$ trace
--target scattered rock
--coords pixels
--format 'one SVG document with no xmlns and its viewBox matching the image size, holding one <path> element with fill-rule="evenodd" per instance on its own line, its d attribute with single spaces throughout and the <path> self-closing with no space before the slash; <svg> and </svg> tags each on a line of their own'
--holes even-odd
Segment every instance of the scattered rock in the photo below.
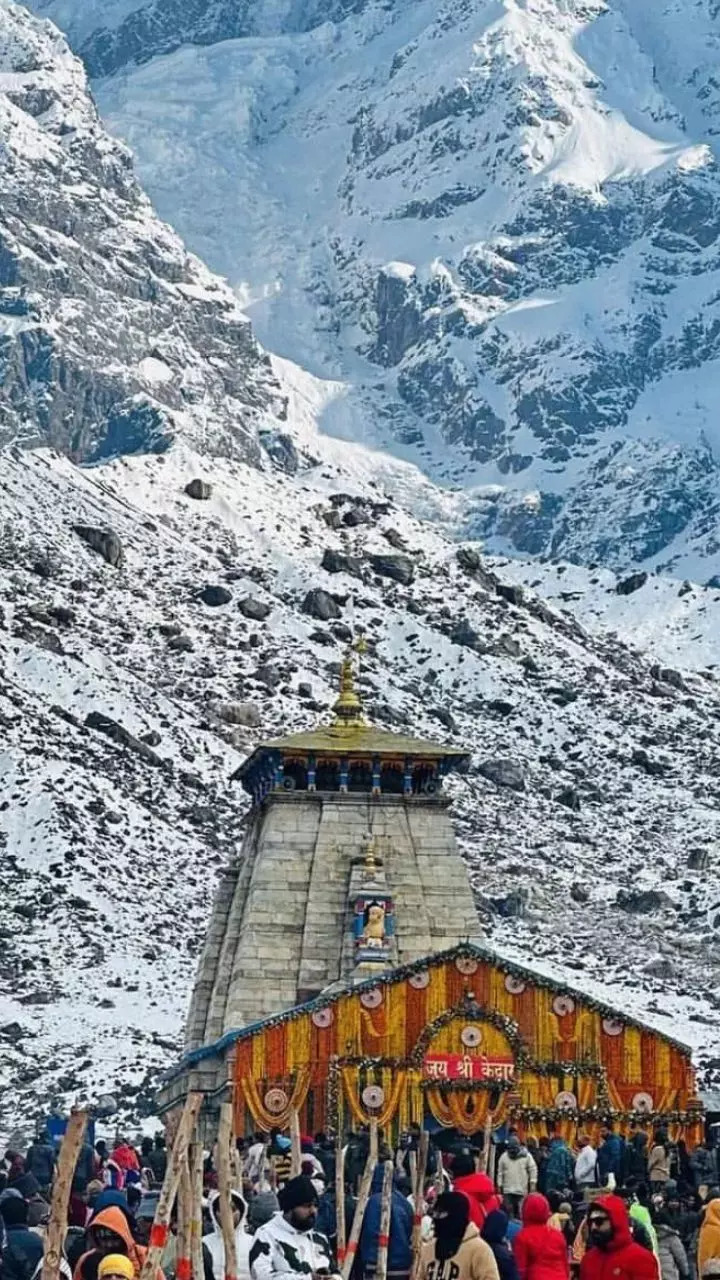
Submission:
<svg viewBox="0 0 720 1280">
<path fill-rule="evenodd" d="M 651 759 L 644 748 L 635 748 L 632 753 L 631 762 L 641 768 L 648 776 L 655 777 L 659 777 L 663 776 L 668 772 L 669 766 L 663 762 Z"/>
<path fill-rule="evenodd" d="M 643 967 L 643 972 L 647 975 L 666 980 L 675 978 L 677 974 L 676 966 L 666 957 L 658 955 L 650 958 Z"/>
<path fill-rule="evenodd" d="M 460 618 L 450 633 L 450 639 L 453 644 L 464 647 L 475 648 L 480 640 L 479 634 L 475 628 L 474 629 L 466 618 Z"/>
<path fill-rule="evenodd" d="M 268 455 L 277 468 L 289 475 L 295 475 L 300 468 L 300 455 L 291 437 L 283 432 L 262 432 L 261 441 Z"/>
<path fill-rule="evenodd" d="M 85 725 L 89 728 L 104 735 L 119 744 L 131 750 L 148 763 L 156 767 L 164 767 L 164 761 L 148 746 L 111 718 L 103 713 L 97 712 L 90 712 L 85 720 Z"/>
<path fill-rule="evenodd" d="M 576 812 L 581 811 L 581 799 L 579 794 L 575 788 L 571 787 L 567 787 L 560 792 L 556 798 L 557 802 Z"/>
<path fill-rule="evenodd" d="M 429 714 L 433 716 L 452 733 L 457 733 L 457 723 L 448 708 L 436 705 L 429 708 Z"/>
<path fill-rule="evenodd" d="M 404 551 L 407 545 L 404 538 L 398 531 L 393 528 L 384 531 L 383 536 L 392 547 L 400 551 Z"/>
<path fill-rule="evenodd" d="M 192 499 L 205 501 L 210 499 L 212 495 L 213 489 L 210 483 L 199 478 L 193 478 L 185 487 L 185 493 Z"/>
<path fill-rule="evenodd" d="M 500 597 L 517 606 L 523 605 L 525 597 L 522 587 L 514 585 L 498 582 L 496 585 L 496 594 Z"/>
<path fill-rule="evenodd" d="M 239 601 L 238 607 L 243 616 L 249 619 L 260 622 L 266 620 L 271 612 L 271 606 L 251 596 L 247 596 Z"/>
<path fill-rule="evenodd" d="M 157 731 L 153 730 L 147 733 L 142 735 L 140 740 L 146 745 L 150 747 L 155 747 L 160 745 L 162 741 L 161 735 Z"/>
<path fill-rule="evenodd" d="M 668 667 L 663 667 L 658 664 L 654 664 L 650 670 L 651 677 L 656 680 L 671 686 L 679 690 L 684 690 L 686 687 L 685 682 L 680 672 Z"/>
<path fill-rule="evenodd" d="M 415 565 L 409 557 L 404 555 L 390 555 L 376 554 L 369 557 L 370 563 L 373 569 L 379 576 L 387 578 L 406 586 L 413 582 L 415 573 Z"/>
<path fill-rule="evenodd" d="M 206 585 L 200 593 L 199 598 L 207 607 L 219 607 L 227 604 L 232 601 L 232 594 L 227 588 L 217 585 Z"/>
<path fill-rule="evenodd" d="M 687 858 L 687 868 L 693 870 L 707 870 L 710 864 L 710 855 L 708 849 L 697 848 L 689 851 Z"/>
<path fill-rule="evenodd" d="M 616 585 L 616 593 L 619 595 L 629 595 L 635 592 L 644 586 L 648 579 L 648 572 L 641 571 L 630 575 Z"/>
<path fill-rule="evenodd" d="M 110 566 L 120 569 L 124 562 L 124 551 L 122 543 L 118 535 L 111 529 L 104 529 L 80 524 L 72 526 L 73 530 L 82 541 L 105 560 Z"/>
<path fill-rule="evenodd" d="M 313 698 L 313 689 L 311 684 L 306 682 L 300 682 L 298 685 L 298 695 L 302 698 Z"/>
<path fill-rule="evenodd" d="M 489 899 L 490 905 L 493 911 L 502 918 L 509 919 L 521 918 L 526 914 L 529 898 L 528 890 L 519 889 L 511 892 L 501 897 L 494 897 Z"/>
<path fill-rule="evenodd" d="M 582 904 L 586 904 L 590 899 L 590 894 L 588 889 L 583 885 L 578 882 L 573 882 L 570 891 L 570 896 L 575 903 Z"/>
<path fill-rule="evenodd" d="M 504 718 L 512 714 L 515 709 L 514 704 L 502 699 L 492 699 L 486 703 L 487 710 Z"/>
<path fill-rule="evenodd" d="M 331 548 L 326 548 L 322 558 L 321 567 L 326 571 L 333 574 L 343 572 L 359 578 L 362 574 L 362 562 L 360 558 L 337 551 Z"/>
<path fill-rule="evenodd" d="M 177 652 L 194 652 L 194 644 L 190 636 L 183 633 L 169 635 L 167 647 L 171 650 Z"/>
<path fill-rule="evenodd" d="M 329 593 L 320 588 L 315 588 L 308 592 L 302 604 L 302 612 L 321 621 L 327 621 L 340 618 L 341 610 L 334 597 Z"/>
<path fill-rule="evenodd" d="M 482 558 L 480 552 L 471 547 L 459 547 L 456 552 L 456 561 L 459 567 L 465 572 L 472 575 L 478 572 L 482 566 Z"/>
<path fill-rule="evenodd" d="M 632 914 L 649 914 L 669 905 L 671 901 L 666 894 L 653 890 L 626 890 L 621 888 L 616 892 L 616 905 L 625 911 Z"/>
<path fill-rule="evenodd" d="M 505 758 L 490 758 L 478 764 L 478 772 L 497 786 L 519 791 L 524 791 L 526 787 L 526 774 L 525 767 L 518 762 Z"/>
<path fill-rule="evenodd" d="M 283 672 L 277 665 L 270 663 L 265 663 L 258 667 L 254 674 L 255 679 L 269 689 L 275 689 L 281 684 L 284 678 Z"/>
<path fill-rule="evenodd" d="M 359 507 L 352 507 L 344 513 L 342 517 L 342 522 L 346 527 L 353 528 L 370 522 L 369 514 L 363 509 Z"/>
</svg>

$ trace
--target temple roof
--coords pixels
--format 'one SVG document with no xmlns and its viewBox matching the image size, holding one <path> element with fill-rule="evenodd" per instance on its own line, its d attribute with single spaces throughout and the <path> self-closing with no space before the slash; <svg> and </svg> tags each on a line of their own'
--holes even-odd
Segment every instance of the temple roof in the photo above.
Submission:
<svg viewBox="0 0 720 1280">
<path fill-rule="evenodd" d="M 356 688 L 352 649 L 342 663 L 339 695 L 334 705 L 334 718 L 330 723 L 302 732 L 270 740 L 260 745 L 233 774 L 234 779 L 243 779 L 269 753 L 292 754 L 335 755 L 345 757 L 358 755 L 424 758 L 458 764 L 469 757 L 469 752 L 461 748 L 455 748 L 436 742 L 380 729 L 367 723 L 364 717 L 361 698 Z M 365 650 L 364 642 L 360 641 L 353 648 L 355 653 L 362 654 Z"/>
</svg>

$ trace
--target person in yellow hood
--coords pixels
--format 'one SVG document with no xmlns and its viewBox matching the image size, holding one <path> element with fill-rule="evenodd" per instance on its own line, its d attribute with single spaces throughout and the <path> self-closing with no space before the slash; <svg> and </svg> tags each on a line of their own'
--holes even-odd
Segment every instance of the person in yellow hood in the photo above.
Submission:
<svg viewBox="0 0 720 1280">
<path fill-rule="evenodd" d="M 699 1278 L 709 1275 L 720 1275 L 720 1198 L 709 1201 L 706 1205 L 699 1234 L 698 1249 L 698 1263 L 697 1270 Z M 710 1263 L 716 1264 L 711 1268 Z"/>
<path fill-rule="evenodd" d="M 132 1265 L 135 1280 L 139 1278 L 147 1250 L 134 1241 L 125 1213 L 119 1207 L 111 1206 L 101 1211 L 92 1221 L 88 1230 L 88 1237 L 92 1247 L 80 1257 L 75 1268 L 73 1280 L 100 1280 L 99 1273 L 100 1266 L 104 1259 L 110 1255 L 118 1255 L 126 1257 Z"/>
</svg>

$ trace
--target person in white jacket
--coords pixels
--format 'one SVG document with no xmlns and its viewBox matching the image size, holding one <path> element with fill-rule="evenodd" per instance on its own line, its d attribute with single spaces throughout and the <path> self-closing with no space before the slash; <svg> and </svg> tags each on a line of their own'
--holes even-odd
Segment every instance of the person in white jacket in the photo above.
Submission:
<svg viewBox="0 0 720 1280">
<path fill-rule="evenodd" d="M 249 1254 L 253 1238 L 245 1231 L 245 1221 L 247 1206 L 244 1198 L 238 1191 L 232 1191 L 233 1219 L 235 1230 L 235 1241 L 237 1260 L 237 1280 L 250 1280 Z M 225 1280 L 225 1249 L 221 1226 L 219 1205 L 220 1195 L 219 1191 L 212 1191 L 209 1197 L 209 1206 L 213 1227 L 213 1231 L 203 1237 L 203 1245 L 211 1255 L 214 1280 Z"/>
<path fill-rule="evenodd" d="M 583 1190 L 585 1187 L 597 1185 L 597 1151 L 587 1136 L 581 1136 L 578 1141 L 578 1153 L 574 1167 L 574 1174 L 577 1191 Z"/>
<path fill-rule="evenodd" d="M 278 1194 L 280 1209 L 268 1223 L 258 1229 L 253 1240 L 249 1258 L 251 1280 L 296 1280 L 300 1277 L 330 1276 L 334 1274 L 331 1248 L 327 1237 L 315 1230 L 318 1206 L 318 1197 L 311 1178 L 301 1175 L 288 1181 Z"/>
<path fill-rule="evenodd" d="M 538 1174 L 537 1166 L 533 1158 L 514 1133 L 508 1139 L 507 1149 L 500 1158 L 497 1169 L 497 1185 L 501 1193 L 512 1205 L 514 1216 L 519 1216 L 520 1206 L 525 1197 L 536 1189 Z"/>
</svg>

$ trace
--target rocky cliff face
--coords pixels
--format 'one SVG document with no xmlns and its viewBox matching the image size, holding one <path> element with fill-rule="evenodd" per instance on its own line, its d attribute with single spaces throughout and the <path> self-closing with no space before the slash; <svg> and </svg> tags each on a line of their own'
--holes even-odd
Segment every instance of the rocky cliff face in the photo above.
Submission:
<svg viewBox="0 0 720 1280">
<path fill-rule="evenodd" d="M 716 284 L 720 190 L 715 154 L 718 102 L 711 65 L 715 42 L 712 0 L 654 6 L 645 0 L 509 0 L 499 8 L 488 0 L 417 3 L 178 5 L 176 0 L 110 6 L 101 22 L 72 0 L 55 0 L 43 9 L 67 23 L 94 74 L 105 116 L 137 152 L 143 178 L 160 207 L 204 257 L 241 287 L 262 341 L 317 373 L 347 380 L 357 407 L 353 429 L 417 460 L 434 478 L 468 490 L 467 528 L 502 548 L 624 565 L 637 560 L 708 578 L 717 570 L 718 448 L 715 411 L 719 321 Z M 195 174 L 202 173 L 203 203 L 187 197 Z"/>
<path fill-rule="evenodd" d="M 157 219 L 134 177 L 129 152 L 104 132 L 87 90 L 84 71 L 57 31 L 4 0 L 0 7 L 0 299 L 0 442 L 49 443 L 79 459 L 92 460 L 120 452 L 164 449 L 180 430 L 211 451 L 260 459 L 257 431 L 261 417 L 284 412 L 282 394 L 229 289 L 187 252 L 177 236 Z"/>
</svg>

